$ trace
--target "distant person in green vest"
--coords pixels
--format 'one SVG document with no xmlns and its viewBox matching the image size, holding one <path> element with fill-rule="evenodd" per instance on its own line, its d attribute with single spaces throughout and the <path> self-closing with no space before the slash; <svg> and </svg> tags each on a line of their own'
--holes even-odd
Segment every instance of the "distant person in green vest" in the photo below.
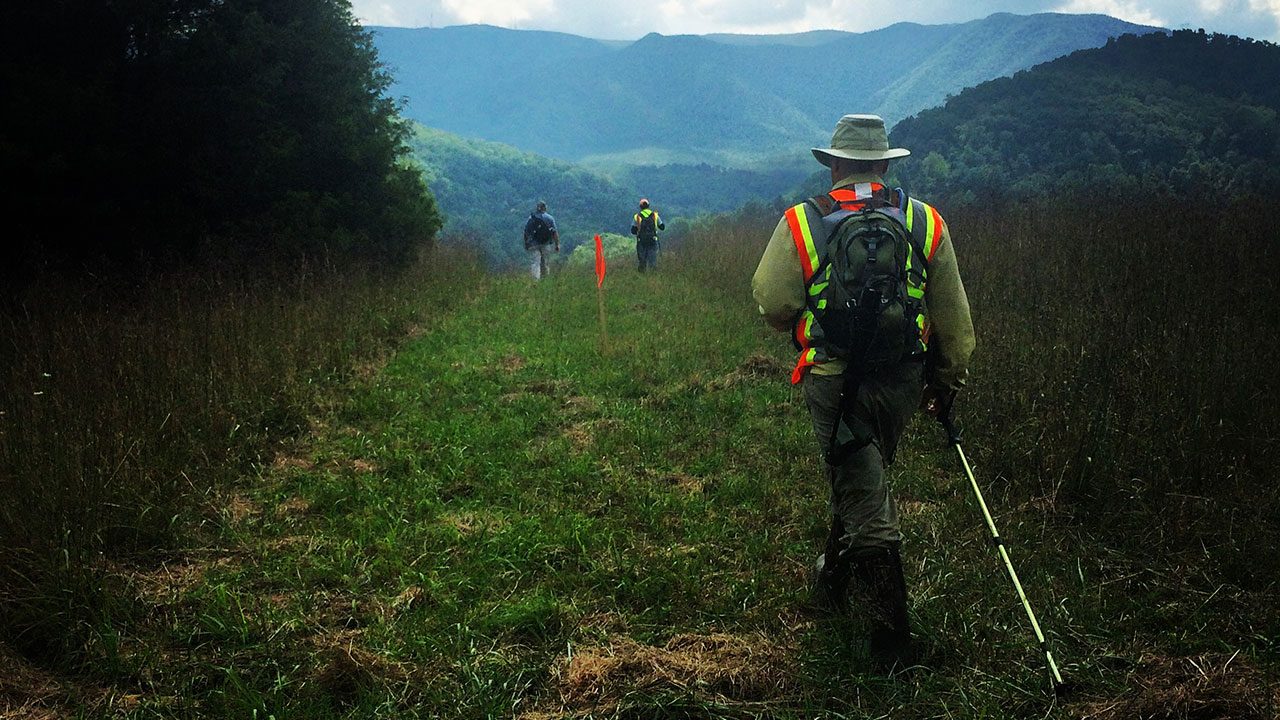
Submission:
<svg viewBox="0 0 1280 720">
<path fill-rule="evenodd" d="M 639 210 L 633 217 L 633 223 L 630 229 L 631 233 L 637 237 L 637 249 L 638 271 L 643 274 L 647 268 L 657 270 L 658 245 L 658 233 L 666 228 L 657 212 L 651 208 L 648 199 L 641 199 L 639 203 Z"/>
<path fill-rule="evenodd" d="M 891 148 L 882 118 L 874 115 L 846 115 L 837 123 L 830 147 L 811 149 L 817 160 L 830 169 L 832 191 L 788 209 L 774 230 L 752 281 L 753 295 L 767 324 L 791 335 L 801 354 L 791 379 L 802 387 L 829 488 L 830 531 L 814 568 L 814 597 L 822 607 L 842 613 L 848 609 L 851 582 L 861 609 L 872 621 L 870 645 L 873 662 L 891 672 L 914 664 L 902 559 L 899 513 L 884 477 L 908 422 L 917 407 L 933 417 L 949 414 L 956 393 L 965 383 L 975 339 L 969 307 L 947 225 L 934 208 L 884 184 L 890 160 L 911 154 L 904 148 Z"/>
<path fill-rule="evenodd" d="M 523 239 L 526 251 L 530 253 L 531 261 L 531 272 L 533 279 L 537 281 L 548 275 L 548 256 L 554 245 L 554 252 L 559 253 L 559 242 L 558 231 L 554 217 L 546 212 L 546 202 L 538 201 L 534 210 L 525 225 Z"/>
</svg>

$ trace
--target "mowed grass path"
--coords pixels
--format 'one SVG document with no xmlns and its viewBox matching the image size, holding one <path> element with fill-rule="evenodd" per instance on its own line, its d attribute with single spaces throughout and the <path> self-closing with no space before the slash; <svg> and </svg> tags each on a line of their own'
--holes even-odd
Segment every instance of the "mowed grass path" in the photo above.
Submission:
<svg viewBox="0 0 1280 720">
<path fill-rule="evenodd" d="M 170 568 L 155 597 L 166 646 L 124 665 L 164 667 L 133 713 L 267 718 L 306 717 L 1079 717 L 1083 704 L 1122 693 L 1138 657 L 1166 631 L 1124 616 L 1157 598 L 1113 594 L 1102 579 L 1142 573 L 1130 559 L 1110 557 L 1031 502 L 1008 508 L 999 492 L 987 496 L 1066 673 L 1084 687 L 1075 707 L 1054 703 L 1038 652 L 959 469 L 936 428 L 919 417 L 900 451 L 892 480 L 903 512 L 912 611 L 924 651 L 923 668 L 908 678 L 882 678 L 869 668 L 861 641 L 862 620 L 828 618 L 807 607 L 808 569 L 826 532 L 826 493 L 801 397 L 787 382 L 793 355 L 784 337 L 764 329 L 745 289 L 700 293 L 698 275 L 674 271 L 639 277 L 627 266 L 613 268 L 604 285 L 604 331 L 594 276 L 564 272 L 536 286 L 523 276 L 486 277 L 476 298 L 331 399 L 305 436 L 281 448 L 274 464 L 222 503 L 212 557 L 188 568 L 191 580 L 175 583 Z"/>
</svg>

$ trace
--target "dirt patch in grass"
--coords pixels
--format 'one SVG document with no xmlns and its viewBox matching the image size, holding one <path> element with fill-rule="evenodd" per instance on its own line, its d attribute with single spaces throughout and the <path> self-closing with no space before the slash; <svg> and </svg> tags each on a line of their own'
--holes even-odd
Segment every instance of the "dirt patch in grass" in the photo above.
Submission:
<svg viewBox="0 0 1280 720">
<path fill-rule="evenodd" d="M 563 431 L 562 435 L 576 450 L 582 450 L 589 447 L 595 443 L 597 438 L 607 433 L 616 431 L 622 427 L 620 423 L 611 419 L 599 419 L 595 420 L 577 423 Z"/>
<path fill-rule="evenodd" d="M 511 354 L 505 356 L 497 362 L 497 368 L 503 371 L 510 372 L 518 371 L 524 368 L 526 364 L 526 360 L 523 356 L 516 354 Z"/>
<path fill-rule="evenodd" d="M 275 509 L 275 515 L 278 517 L 297 517 L 305 515 L 310 512 L 312 507 L 310 501 L 300 497 L 292 497 L 281 502 Z"/>
<path fill-rule="evenodd" d="M 0 642 L 0 720 L 57 720 L 78 716 L 73 708 L 80 706 L 103 716 L 114 716 L 136 709 L 141 696 L 93 686 L 73 679 L 59 679 L 30 663 L 4 644 Z"/>
<path fill-rule="evenodd" d="M 704 488 L 704 481 L 700 478 L 681 473 L 673 473 L 665 476 L 665 481 L 671 486 L 686 494 L 692 495 L 701 493 Z"/>
<path fill-rule="evenodd" d="M 380 470 L 379 466 L 375 463 L 366 459 L 355 458 L 350 461 L 350 467 L 357 471 L 357 472 L 369 474 L 376 473 Z"/>
<path fill-rule="evenodd" d="M 234 493 L 221 504 L 220 514 L 234 523 L 241 523 L 247 518 L 260 514 L 260 509 L 257 503 L 241 493 Z"/>
<path fill-rule="evenodd" d="M 786 379 L 790 375 L 791 367 L 778 360 L 764 355 L 756 354 L 748 357 L 735 369 L 724 375 L 705 383 L 708 390 L 725 390 L 736 386 L 744 382 L 754 382 Z"/>
<path fill-rule="evenodd" d="M 354 597 L 346 594 L 337 593 L 322 598 L 311 613 L 316 622 L 322 626 L 344 631 L 362 630 L 382 618 L 391 615 L 388 609 L 382 602 L 375 598 Z"/>
<path fill-rule="evenodd" d="M 415 585 L 407 587 L 395 598 L 391 601 L 391 609 L 397 615 L 411 610 L 422 605 L 427 598 L 427 593 L 420 587 Z"/>
<path fill-rule="evenodd" d="M 492 532 L 504 528 L 509 525 L 509 520 L 495 513 L 485 512 L 465 511 L 461 512 L 445 513 L 440 516 L 441 523 L 453 527 L 460 535 L 468 536 L 478 531 L 485 530 Z"/>
<path fill-rule="evenodd" d="M 691 694 L 705 700 L 724 702 L 752 702 L 773 697 L 786 690 L 793 649 L 764 635 L 680 634 L 661 647 L 641 644 L 626 636 L 613 636 L 606 646 L 575 648 L 571 655 L 561 656 L 554 661 L 551 673 L 551 686 L 557 697 L 551 698 L 551 705 L 582 712 L 615 708 L 622 698 L 637 691 L 668 690 Z M 534 712 L 524 717 L 531 718 L 539 716 Z"/>
<path fill-rule="evenodd" d="M 792 370 L 790 365 L 775 358 L 759 354 L 755 354 L 748 357 L 738 368 L 738 372 L 754 377 L 765 379 L 784 378 L 789 377 Z"/>
<path fill-rule="evenodd" d="M 4 645 L 0 643 L 0 718 L 31 718 L 35 720 L 53 719 L 64 716 L 65 709 L 59 701 L 64 692 L 57 681 L 51 676 L 28 663 Z"/>
<path fill-rule="evenodd" d="M 342 704 L 354 701 L 361 691 L 402 683 L 414 675 L 412 669 L 400 663 L 394 662 L 363 647 L 361 631 L 350 630 L 320 634 L 311 638 L 310 643 L 314 646 L 316 662 L 315 683 L 325 694 Z"/>
<path fill-rule="evenodd" d="M 1128 720 L 1139 718 L 1146 720 L 1274 720 L 1280 712 L 1280 684 L 1273 678 L 1266 678 L 1248 659 L 1236 654 L 1211 654 L 1176 658 L 1149 656 L 1142 659 L 1130 678 L 1130 690 L 1118 698 L 1083 703 L 1078 706 L 1079 716 L 1085 720 Z"/>
<path fill-rule="evenodd" d="M 315 470 L 315 462 L 309 458 L 299 455 L 281 452 L 276 454 L 271 465 L 274 470 L 280 471 L 297 469 L 306 472 Z"/>
<path fill-rule="evenodd" d="M 563 404 L 565 413 L 570 416 L 574 416 L 593 415 L 599 412 L 599 402 L 593 398 L 582 396 L 571 396 L 564 399 Z"/>
<path fill-rule="evenodd" d="M 323 544 L 320 538 L 310 535 L 292 535 L 266 541 L 263 546 L 266 550 L 273 552 L 297 552 L 305 555 L 316 552 Z"/>
<path fill-rule="evenodd" d="M 526 391 L 533 394 L 538 394 L 552 397 L 565 396 L 573 389 L 571 383 L 565 380 L 537 380 L 527 384 L 525 387 Z"/>
<path fill-rule="evenodd" d="M 193 589 L 205 583 L 211 569 L 230 565 L 234 560 L 229 557 L 215 557 L 207 559 L 190 561 L 184 560 L 172 563 L 162 563 L 157 567 L 144 570 L 117 568 L 113 571 L 127 580 L 140 600 L 153 605 L 160 606 L 174 602 Z"/>
<path fill-rule="evenodd" d="M 943 508 L 941 504 L 935 502 L 914 500 L 903 500 L 898 503 L 898 507 L 901 514 L 905 516 L 925 516 L 937 514 L 942 512 Z"/>
</svg>

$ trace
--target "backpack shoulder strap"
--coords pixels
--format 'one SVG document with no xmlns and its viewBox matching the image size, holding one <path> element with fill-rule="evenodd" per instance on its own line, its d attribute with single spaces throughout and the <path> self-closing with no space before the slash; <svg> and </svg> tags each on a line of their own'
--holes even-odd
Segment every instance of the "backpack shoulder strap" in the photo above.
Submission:
<svg viewBox="0 0 1280 720">
<path fill-rule="evenodd" d="M 807 201 L 819 210 L 820 214 L 824 216 L 828 215 L 839 207 L 838 203 L 831 194 L 827 193 L 809 198 Z"/>
</svg>

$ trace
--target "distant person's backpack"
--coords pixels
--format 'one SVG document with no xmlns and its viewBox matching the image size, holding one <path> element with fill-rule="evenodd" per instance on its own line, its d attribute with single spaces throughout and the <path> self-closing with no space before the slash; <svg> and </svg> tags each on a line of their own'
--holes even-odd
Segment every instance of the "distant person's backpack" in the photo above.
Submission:
<svg viewBox="0 0 1280 720">
<path fill-rule="evenodd" d="M 807 302 L 827 342 L 830 356 L 845 360 L 851 372 L 860 373 L 895 364 L 923 351 L 923 290 L 927 273 L 927 260 L 922 241 L 909 232 L 904 214 L 907 198 L 898 190 L 899 205 L 894 205 L 885 193 L 842 204 L 830 196 L 820 196 L 810 201 L 823 212 L 823 224 L 828 233 L 825 254 L 807 286 Z"/>
<path fill-rule="evenodd" d="M 651 244 L 656 239 L 657 233 L 656 220 L 657 216 L 655 211 L 646 212 L 642 211 L 639 215 L 639 221 L 637 227 L 637 239 Z"/>
<path fill-rule="evenodd" d="M 543 245 L 552 243 L 555 239 L 550 225 L 536 212 L 531 214 L 527 229 L 533 245 Z"/>
</svg>

